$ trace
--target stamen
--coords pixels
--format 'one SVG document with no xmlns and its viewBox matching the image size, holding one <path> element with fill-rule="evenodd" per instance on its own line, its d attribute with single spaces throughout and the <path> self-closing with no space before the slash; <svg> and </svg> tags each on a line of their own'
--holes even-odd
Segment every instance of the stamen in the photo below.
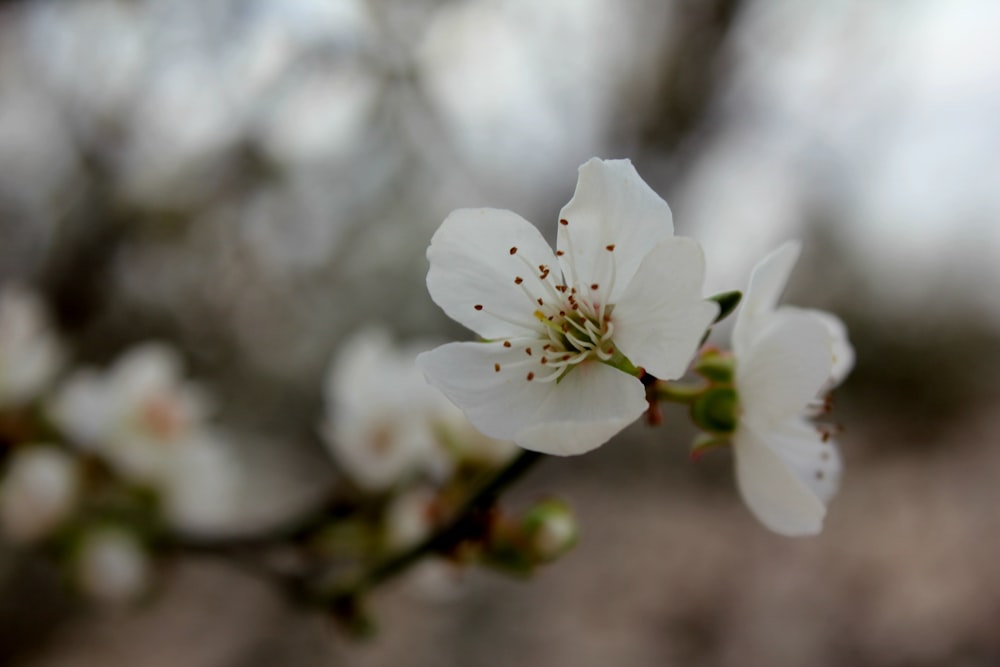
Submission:
<svg viewBox="0 0 1000 667">
<path fill-rule="evenodd" d="M 496 363 L 495 362 L 494 367 L 495 372 L 500 372 L 501 368 L 501 365 L 498 363 Z"/>
<path fill-rule="evenodd" d="M 511 247 L 509 253 L 510 251 L 510 255 L 515 255 L 517 252 L 517 247 Z"/>
<path fill-rule="evenodd" d="M 531 381 L 534 379 L 535 375 L 533 372 L 529 372 L 526 377 L 527 381 Z"/>
</svg>

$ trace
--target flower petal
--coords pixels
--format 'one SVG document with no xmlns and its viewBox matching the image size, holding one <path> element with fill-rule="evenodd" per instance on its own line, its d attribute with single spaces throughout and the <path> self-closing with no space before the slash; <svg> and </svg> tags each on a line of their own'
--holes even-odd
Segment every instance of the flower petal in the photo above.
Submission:
<svg viewBox="0 0 1000 667">
<path fill-rule="evenodd" d="M 819 320 L 807 313 L 782 309 L 769 316 L 750 344 L 737 359 L 735 381 L 743 414 L 740 421 L 752 422 L 754 426 L 767 429 L 791 417 L 804 413 L 808 404 L 815 399 L 829 378 L 833 360 L 831 336 Z"/>
<path fill-rule="evenodd" d="M 753 337 L 762 316 L 774 311 L 801 252 L 801 244 L 797 241 L 789 241 L 767 255 L 755 266 L 734 327 L 732 338 L 735 355 L 740 356 Z"/>
<path fill-rule="evenodd" d="M 743 499 L 753 514 L 770 529 L 783 535 L 794 536 L 816 534 L 820 532 L 826 511 L 825 505 L 816 495 L 754 429 L 742 424 L 734 437 L 734 449 L 737 484 Z"/>
<path fill-rule="evenodd" d="M 701 294 L 705 268 L 701 246 L 691 238 L 673 237 L 660 242 L 645 258 L 613 311 L 614 339 L 616 346 L 635 364 L 660 379 L 675 379 L 683 375 L 694 356 L 704 333 L 718 313 L 718 304 L 704 299 Z"/>
<path fill-rule="evenodd" d="M 846 326 L 840 318 L 830 312 L 813 309 L 809 309 L 804 311 L 819 319 L 826 328 L 832 339 L 833 353 L 833 363 L 827 388 L 831 389 L 839 385 L 853 369 L 855 361 L 855 351 L 849 340 Z"/>
<path fill-rule="evenodd" d="M 643 387 L 637 379 L 613 368 L 593 361 L 585 362 L 558 381 L 540 382 L 552 371 L 538 361 L 540 350 L 534 348 L 529 356 L 526 349 L 539 346 L 536 339 L 511 340 L 510 348 L 498 343 L 450 343 L 420 355 L 416 361 L 429 380 L 465 412 L 471 423 L 484 434 L 500 439 L 512 440 L 523 447 L 550 454 L 563 455 L 581 454 L 599 446 L 642 414 L 647 406 Z"/>
<path fill-rule="evenodd" d="M 642 180 L 629 160 L 601 160 L 594 158 L 581 166 L 574 196 L 562 209 L 559 219 L 569 224 L 559 224 L 557 246 L 564 253 L 559 260 L 568 283 L 588 286 L 595 283 L 604 285 L 605 302 L 614 303 L 630 281 L 649 250 L 659 242 L 673 235 L 672 215 L 667 203 Z"/>
<path fill-rule="evenodd" d="M 787 420 L 767 433 L 767 443 L 789 469 L 793 471 L 802 483 L 807 487 L 824 503 L 829 501 L 837 492 L 842 470 L 842 458 L 836 444 L 831 440 L 825 439 L 814 425 L 800 418 Z"/>
<path fill-rule="evenodd" d="M 452 318 L 485 338 L 506 338 L 540 331 L 541 326 L 533 316 L 535 306 L 533 297 L 525 293 L 525 288 L 542 293 L 538 266 L 555 268 L 555 258 L 550 247 L 535 226 L 510 211 L 483 208 L 456 210 L 448 216 L 434 235 L 427 252 L 430 268 L 427 278 L 428 290 L 434 302 Z M 523 285 L 514 283 L 517 277 L 522 277 Z"/>
</svg>

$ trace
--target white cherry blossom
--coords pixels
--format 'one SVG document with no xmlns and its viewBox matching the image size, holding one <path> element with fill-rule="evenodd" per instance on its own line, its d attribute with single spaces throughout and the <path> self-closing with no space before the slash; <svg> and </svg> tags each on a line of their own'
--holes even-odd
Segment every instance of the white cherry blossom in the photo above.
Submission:
<svg viewBox="0 0 1000 667">
<path fill-rule="evenodd" d="M 8 286 L 0 290 L 0 406 L 19 405 L 36 397 L 44 390 L 58 370 L 62 360 L 62 352 L 57 339 L 51 331 L 44 307 L 37 296 L 23 288 L 15 286 Z"/>
<path fill-rule="evenodd" d="M 749 508 L 768 528 L 785 535 L 810 535 L 821 531 L 827 504 L 837 490 L 843 461 L 834 442 L 809 421 L 820 395 L 845 377 L 855 357 L 840 320 L 827 313 L 776 305 L 799 252 L 798 244 L 788 243 L 766 257 L 756 266 L 733 332 L 733 346 L 735 358 L 734 380 L 739 402 L 738 424 L 733 440 L 738 488 Z"/>
<path fill-rule="evenodd" d="M 575 195 L 560 213 L 555 254 L 536 227 L 510 211 L 491 209 L 459 209 L 447 217 L 430 242 L 427 284 L 432 299 L 452 318 L 477 333 L 485 342 L 452 342 L 419 356 L 418 363 L 429 380 L 463 410 L 474 426 L 491 437 L 513 441 L 525 448 L 557 455 L 581 454 L 601 445 L 643 413 L 647 406 L 643 384 L 630 371 L 629 363 L 661 379 L 675 379 L 685 372 L 705 331 L 718 312 L 718 305 L 701 298 L 705 262 L 700 246 L 691 239 L 674 237 L 670 207 L 639 177 L 629 160 L 591 160 L 580 167 Z"/>
<path fill-rule="evenodd" d="M 0 525 L 6 538 L 16 542 L 31 542 L 48 536 L 70 515 L 76 504 L 80 487 L 79 473 L 74 459 L 64 451 L 52 445 L 33 445 L 18 448 L 11 456 L 0 483 Z"/>
<path fill-rule="evenodd" d="M 409 476 L 424 474 L 437 480 L 449 474 L 458 460 L 469 460 L 497 466 L 512 455 L 514 445 L 485 437 L 470 427 L 464 415 L 437 389 L 429 385 L 415 364 L 416 354 L 430 346 L 421 342 L 396 346 L 385 329 L 369 327 L 355 334 L 342 345 L 328 375 L 326 386 L 328 413 L 322 432 L 331 454 L 356 484 L 370 491 L 384 491 Z"/>
<path fill-rule="evenodd" d="M 158 344 L 145 344 L 129 350 L 105 373 L 90 369 L 80 370 L 66 381 L 50 405 L 50 412 L 54 420 L 75 443 L 102 456 L 123 474 L 140 481 L 155 480 L 169 467 L 177 449 L 190 445 L 202 436 L 210 403 L 201 388 L 183 378 L 181 361 L 174 349 Z"/>
</svg>

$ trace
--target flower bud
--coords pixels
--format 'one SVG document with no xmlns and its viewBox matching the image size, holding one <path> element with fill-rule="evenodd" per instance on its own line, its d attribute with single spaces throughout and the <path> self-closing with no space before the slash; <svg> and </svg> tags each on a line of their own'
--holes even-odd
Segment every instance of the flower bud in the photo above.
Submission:
<svg viewBox="0 0 1000 667">
<path fill-rule="evenodd" d="M 535 562 L 551 562 L 565 553 L 575 545 L 578 539 L 578 526 L 570 508 L 565 502 L 557 499 L 547 499 L 538 503 L 526 513 L 521 522 Z"/>
<path fill-rule="evenodd" d="M 0 483 L 0 524 L 6 537 L 15 542 L 31 542 L 48 536 L 70 515 L 76 502 L 79 482 L 77 469 L 71 455 L 53 446 L 46 445 L 24 448 L 16 450 Z"/>
<path fill-rule="evenodd" d="M 149 585 L 150 573 L 149 561 L 140 544 L 132 534 L 116 528 L 101 528 L 90 533 L 84 537 L 76 561 L 76 579 L 81 592 L 99 601 L 110 603 L 121 603 L 133 601 L 146 591 Z"/>
</svg>

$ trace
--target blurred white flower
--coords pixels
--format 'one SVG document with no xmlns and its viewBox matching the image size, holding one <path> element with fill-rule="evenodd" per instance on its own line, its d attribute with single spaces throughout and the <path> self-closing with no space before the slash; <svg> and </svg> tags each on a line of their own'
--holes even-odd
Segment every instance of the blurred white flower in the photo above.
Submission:
<svg viewBox="0 0 1000 667">
<path fill-rule="evenodd" d="M 174 350 L 159 344 L 146 344 L 128 351 L 104 374 L 91 370 L 82 370 L 66 381 L 50 406 L 51 417 L 75 443 L 101 457 L 127 478 L 149 486 L 160 493 L 166 518 L 175 527 L 194 532 L 215 528 L 231 518 L 235 494 L 235 467 L 218 432 L 206 422 L 211 403 L 200 386 L 183 379 L 181 360 Z"/>
<path fill-rule="evenodd" d="M 52 533 L 73 511 L 79 492 L 78 470 L 74 459 L 65 452 L 51 445 L 20 447 L 12 455 L 0 484 L 0 520 L 5 537 L 16 542 L 28 542 L 43 538 Z"/>
<path fill-rule="evenodd" d="M 436 389 L 429 385 L 413 362 L 425 345 L 395 346 L 385 330 L 371 328 L 357 333 L 342 346 L 329 372 L 326 387 L 328 414 L 323 434 L 331 453 L 349 476 L 363 488 L 375 491 L 387 489 L 408 476 L 423 473 L 433 478 L 441 478 L 450 472 L 454 464 L 452 453 L 460 454 L 460 448 L 483 450 L 503 447 L 472 431 L 459 411 Z M 453 442 L 454 452 L 448 451 Z"/>
<path fill-rule="evenodd" d="M 50 411 L 54 420 L 73 441 L 105 458 L 123 474 L 140 481 L 154 481 L 168 468 L 178 449 L 191 445 L 202 435 L 209 406 L 208 398 L 199 387 L 183 379 L 181 361 L 174 350 L 159 344 L 146 344 L 128 351 L 104 374 L 91 370 L 80 371 L 66 381 L 51 404 Z"/>
<path fill-rule="evenodd" d="M 148 557 L 134 536 L 123 530 L 112 528 L 101 528 L 90 533 L 84 537 L 76 561 L 76 581 L 82 593 L 99 601 L 109 603 L 122 603 L 134 601 L 148 589 L 151 575 Z"/>
<path fill-rule="evenodd" d="M 436 232 L 427 252 L 431 267 L 426 281 L 433 300 L 451 317 L 479 334 L 487 341 L 451 343 L 419 356 L 417 362 L 430 381 L 461 408 L 477 429 L 493 437 L 511 440 L 528 449 L 559 455 L 580 454 L 600 446 L 646 411 L 645 389 L 637 377 L 622 370 L 629 362 L 662 379 L 675 379 L 684 373 L 719 306 L 701 298 L 705 262 L 699 245 L 691 239 L 673 237 L 672 215 L 666 203 L 640 178 L 628 160 L 591 160 L 580 167 L 576 193 L 561 212 L 555 256 L 537 228 L 508 210 L 466 209 L 453 212 Z"/>
<path fill-rule="evenodd" d="M 36 397 L 44 390 L 59 368 L 62 354 L 58 341 L 52 332 L 43 305 L 37 296 L 23 288 L 14 286 L 6 286 L 0 292 L 0 406 L 18 405 Z"/>
<path fill-rule="evenodd" d="M 799 252 L 798 244 L 788 243 L 773 252 L 758 264 L 752 275 L 745 301 L 734 328 L 735 383 L 740 409 L 737 428 L 733 440 L 738 487 L 746 503 L 758 519 L 775 532 L 787 535 L 812 535 L 821 531 L 827 503 L 837 491 L 842 464 L 837 445 L 808 421 L 822 392 L 843 378 L 853 362 L 853 351 L 846 338 L 846 330 L 833 315 L 776 305 Z"/>
<path fill-rule="evenodd" d="M 418 486 L 394 497 L 386 508 L 384 527 L 384 545 L 391 550 L 403 550 L 414 546 L 430 535 L 440 519 L 440 510 L 437 494 L 434 489 L 428 486 Z"/>
</svg>

